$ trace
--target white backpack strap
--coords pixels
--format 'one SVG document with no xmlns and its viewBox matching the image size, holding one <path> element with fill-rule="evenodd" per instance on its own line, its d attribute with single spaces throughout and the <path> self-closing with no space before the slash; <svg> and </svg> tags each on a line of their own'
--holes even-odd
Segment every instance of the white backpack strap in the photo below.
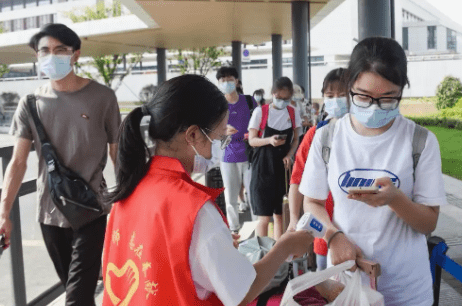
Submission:
<svg viewBox="0 0 462 306">
<path fill-rule="evenodd" d="M 412 143 L 412 149 L 413 167 L 414 173 L 413 171 L 414 181 L 415 183 L 415 172 L 421 155 L 425 147 L 428 134 L 428 130 L 425 128 L 417 124 L 415 124 L 415 128 Z"/>
<path fill-rule="evenodd" d="M 332 145 L 334 131 L 337 120 L 338 119 L 334 118 L 330 120 L 330 122 L 325 127 L 321 129 L 321 134 L 322 156 L 323 160 L 325 163 L 327 168 L 329 162 L 331 149 Z"/>
</svg>

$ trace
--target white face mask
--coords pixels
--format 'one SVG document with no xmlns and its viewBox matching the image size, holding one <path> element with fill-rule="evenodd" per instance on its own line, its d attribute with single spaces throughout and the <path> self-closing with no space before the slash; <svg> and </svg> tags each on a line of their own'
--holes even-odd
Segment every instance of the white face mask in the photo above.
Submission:
<svg viewBox="0 0 462 306">
<path fill-rule="evenodd" d="M 293 100 L 299 102 L 303 101 L 304 97 L 303 94 L 296 94 L 293 96 Z"/>
<path fill-rule="evenodd" d="M 44 57 L 39 58 L 40 71 L 42 72 L 52 80 L 60 80 L 66 77 L 72 70 L 71 61 L 72 55 L 57 55 L 51 54 Z"/>
<path fill-rule="evenodd" d="M 258 95 L 257 94 L 254 98 L 256 102 L 259 102 L 257 103 L 261 102 L 262 98 L 262 96 Z"/>
<path fill-rule="evenodd" d="M 236 91 L 236 86 L 235 82 L 223 82 L 219 84 L 219 86 L 220 90 L 225 94 L 230 94 Z"/>
<path fill-rule="evenodd" d="M 348 111 L 347 102 L 347 98 L 345 97 L 336 97 L 332 98 L 324 98 L 324 103 L 325 107 L 324 111 L 327 112 L 329 117 L 332 118 L 340 118 L 344 116 Z"/>
<path fill-rule="evenodd" d="M 354 115 L 357 120 L 363 125 L 368 128 L 380 128 L 386 125 L 394 119 L 399 115 L 399 108 L 392 110 L 384 110 L 380 109 L 378 105 L 374 104 L 367 108 L 362 108 L 357 106 L 353 103 L 351 103 L 350 108 L 350 113 Z"/>
<path fill-rule="evenodd" d="M 274 95 L 273 97 L 273 104 L 277 109 L 281 110 L 285 108 L 289 105 L 290 101 L 289 100 L 277 99 Z"/>
<path fill-rule="evenodd" d="M 221 152 L 220 148 L 221 144 L 221 140 L 214 140 L 210 139 L 208 135 L 203 132 L 204 134 L 212 144 L 211 147 L 211 155 L 212 155 L 210 159 L 206 159 L 206 158 L 199 154 L 195 147 L 191 145 L 196 154 L 194 157 L 194 162 L 193 169 L 192 173 L 201 173 L 205 174 L 207 172 L 208 168 L 213 162 L 215 156 L 213 155 L 218 154 Z"/>
</svg>

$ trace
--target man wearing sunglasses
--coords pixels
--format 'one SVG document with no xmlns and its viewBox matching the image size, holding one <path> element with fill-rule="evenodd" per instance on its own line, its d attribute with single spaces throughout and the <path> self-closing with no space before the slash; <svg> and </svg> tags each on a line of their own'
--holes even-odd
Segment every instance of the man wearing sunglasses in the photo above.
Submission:
<svg viewBox="0 0 462 306">
<path fill-rule="evenodd" d="M 47 136 L 59 158 L 61 164 L 79 174 L 92 188 L 97 193 L 106 189 L 103 174 L 107 159 L 108 152 L 115 165 L 119 127 L 121 120 L 116 97 L 113 90 L 96 82 L 77 76 L 74 72 L 73 67 L 80 55 L 81 40 L 74 31 L 61 24 L 48 24 L 30 39 L 30 46 L 36 53 L 41 72 L 48 77 L 49 81 L 35 91 L 37 113 Z M 47 165 L 41 154 L 40 140 L 28 106 L 26 96 L 20 101 L 14 116 L 10 132 L 16 138 L 13 156 L 5 174 L 3 184 L 0 207 L 0 235 L 5 234 L 5 244 L 9 244 L 12 227 L 9 215 L 26 170 L 27 159 L 33 142 L 39 159 L 39 173 L 37 181 L 38 217 L 45 244 L 60 279 L 66 290 L 66 305 L 95 305 L 94 294 L 100 270 L 107 214 L 112 207 L 102 205 L 104 212 L 101 217 L 76 230 L 71 229 L 69 222 L 56 207 L 49 192 L 47 181 Z"/>
<path fill-rule="evenodd" d="M 226 212 L 230 228 L 233 232 L 237 232 L 240 228 L 238 206 L 238 198 L 243 181 L 247 196 L 247 201 L 250 207 L 250 197 L 249 193 L 250 189 L 251 170 L 249 164 L 245 151 L 244 135 L 249 132 L 247 128 L 250 120 L 250 110 L 244 95 L 239 95 L 236 90 L 239 77 L 237 71 L 234 67 L 222 67 L 217 72 L 217 78 L 219 87 L 225 95 L 228 102 L 229 108 L 228 135 L 230 135 L 229 145 L 225 148 L 224 155 L 220 166 L 225 190 Z M 253 108 L 257 107 L 257 103 L 252 98 Z"/>
</svg>

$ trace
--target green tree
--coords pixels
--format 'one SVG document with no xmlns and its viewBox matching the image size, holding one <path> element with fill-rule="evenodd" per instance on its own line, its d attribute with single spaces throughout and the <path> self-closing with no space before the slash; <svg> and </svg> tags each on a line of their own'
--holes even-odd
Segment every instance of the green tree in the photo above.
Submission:
<svg viewBox="0 0 462 306">
<path fill-rule="evenodd" d="M 142 58 L 142 54 L 134 54 L 128 64 L 127 62 L 127 69 L 123 71 L 117 71 L 118 65 L 122 64 L 123 60 L 126 55 L 113 54 L 115 55 L 98 56 L 94 56 L 90 62 L 84 65 L 76 62 L 76 67 L 80 70 L 79 74 L 94 80 L 102 81 L 106 86 L 110 87 L 115 91 L 120 87 L 124 78 L 129 74 L 130 74 L 134 66 L 140 62 Z M 107 7 L 102 0 L 95 5 L 65 13 L 65 15 L 75 23 L 84 22 L 94 20 L 98 20 L 121 16 L 122 12 L 121 2 L 118 0 L 114 0 L 111 7 Z M 96 69 L 98 73 L 96 74 L 90 71 Z M 118 82 L 114 82 L 117 78 Z"/>
<path fill-rule="evenodd" d="M 10 70 L 7 65 L 3 64 L 0 64 L 0 78 L 4 76 L 3 75 L 9 72 Z"/>
<path fill-rule="evenodd" d="M 194 74 L 198 74 L 204 76 L 212 69 L 216 67 L 220 67 L 222 64 L 218 57 L 224 56 L 224 50 L 216 47 L 205 47 L 203 48 L 187 50 L 178 50 L 178 53 L 176 57 L 178 61 L 178 67 L 180 70 L 181 74 L 191 73 Z"/>
<path fill-rule="evenodd" d="M 436 93 L 437 99 L 436 107 L 440 110 L 441 109 L 450 108 L 454 106 L 458 100 L 458 99 L 462 97 L 462 85 L 461 80 L 457 78 L 452 76 L 446 76 L 442 82 L 438 85 Z"/>
<path fill-rule="evenodd" d="M 117 17 L 122 15 L 122 9 L 121 4 L 119 0 L 114 0 L 111 7 L 106 7 L 104 1 L 97 2 L 97 4 L 92 6 L 88 6 L 82 9 L 78 9 L 70 12 L 64 13 L 65 16 L 72 20 L 72 22 L 77 23 L 93 20 L 97 20 L 104 19 L 112 17 Z"/>
<path fill-rule="evenodd" d="M 79 74 L 87 77 L 94 80 L 99 80 L 103 81 L 105 85 L 111 88 L 115 91 L 120 87 L 125 77 L 130 74 L 133 69 L 142 59 L 142 54 L 135 54 L 127 63 L 127 68 L 123 71 L 117 72 L 117 67 L 123 63 L 124 57 L 126 58 L 126 55 L 119 55 L 117 54 L 115 55 L 97 56 L 93 57 L 91 61 L 86 65 L 81 65 L 80 63 L 76 63 L 76 67 L 80 70 Z M 98 72 L 96 75 L 88 70 L 88 68 L 95 68 Z M 113 82 L 117 79 L 116 83 Z"/>
</svg>

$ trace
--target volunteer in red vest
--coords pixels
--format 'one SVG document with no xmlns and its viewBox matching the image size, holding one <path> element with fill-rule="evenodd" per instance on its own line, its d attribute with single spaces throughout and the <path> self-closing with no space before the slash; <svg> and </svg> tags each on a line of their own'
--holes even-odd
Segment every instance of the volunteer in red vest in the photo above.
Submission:
<svg viewBox="0 0 462 306">
<path fill-rule="evenodd" d="M 273 101 L 271 105 L 264 105 L 255 109 L 249 124 L 249 144 L 255 148 L 252 166 L 251 193 L 251 203 L 253 210 L 259 221 L 256 232 L 260 236 L 268 236 L 268 225 L 272 216 L 274 219 L 274 237 L 276 241 L 282 234 L 282 206 L 283 196 L 287 193 L 289 176 L 286 172 L 291 167 L 296 149 L 299 143 L 298 130 L 301 126 L 301 118 L 299 113 L 289 104 L 293 94 L 293 83 L 288 77 L 281 77 L 274 83 L 272 91 Z"/>
<path fill-rule="evenodd" d="M 303 254 L 314 239 L 308 232 L 291 232 L 284 234 L 267 255 L 253 266 L 235 247 L 235 242 L 223 216 L 213 201 L 223 190 L 209 188 L 191 180 L 191 173 L 204 173 L 216 146 L 226 147 L 226 132 L 229 113 L 227 101 L 218 88 L 203 77 L 195 75 L 184 75 L 165 82 L 160 86 L 154 100 L 132 111 L 125 119 L 122 125 L 118 155 L 117 187 L 108 195 L 106 201 L 115 203 L 108 222 L 103 257 L 103 274 L 105 287 L 103 305 L 166 305 L 179 306 L 202 305 L 246 305 L 260 294 L 289 254 Z M 149 135 L 155 144 L 155 153 L 152 157 L 140 132 L 140 122 L 144 116 L 150 116 Z"/>
</svg>

